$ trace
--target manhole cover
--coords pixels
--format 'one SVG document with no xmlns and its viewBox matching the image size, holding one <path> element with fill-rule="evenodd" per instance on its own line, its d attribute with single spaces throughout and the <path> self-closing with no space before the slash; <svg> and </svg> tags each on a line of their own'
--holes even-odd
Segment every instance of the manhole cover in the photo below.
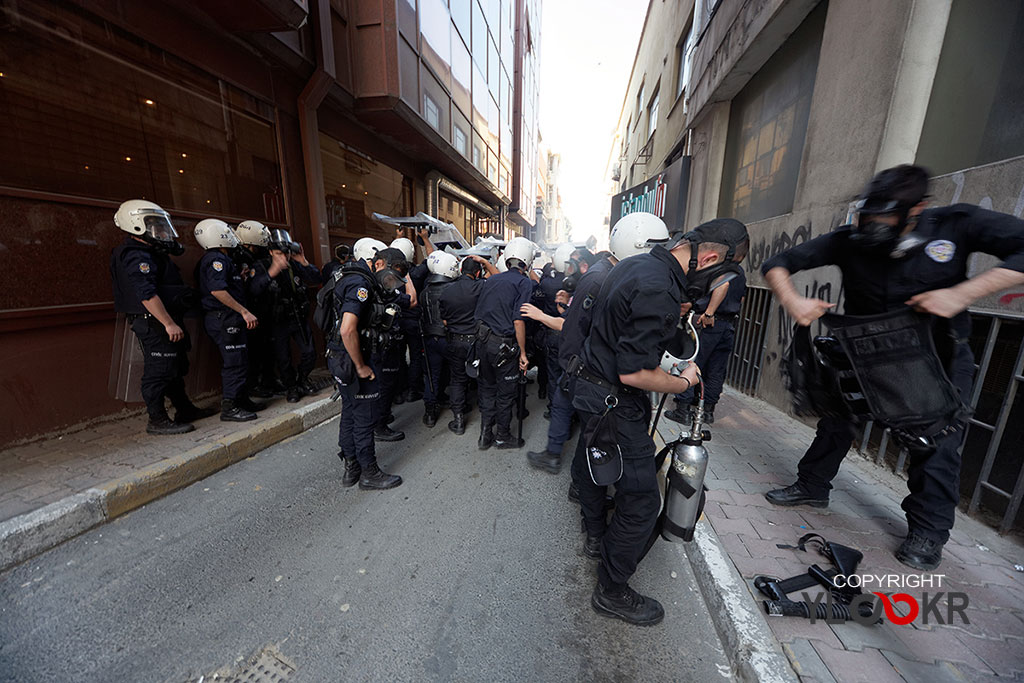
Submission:
<svg viewBox="0 0 1024 683">
<path fill-rule="evenodd" d="M 250 658 L 235 671 L 226 672 L 222 670 L 204 677 L 204 683 L 212 681 L 225 681 L 231 683 L 281 683 L 289 680 L 296 670 L 296 666 L 272 646 L 269 646 Z"/>
</svg>

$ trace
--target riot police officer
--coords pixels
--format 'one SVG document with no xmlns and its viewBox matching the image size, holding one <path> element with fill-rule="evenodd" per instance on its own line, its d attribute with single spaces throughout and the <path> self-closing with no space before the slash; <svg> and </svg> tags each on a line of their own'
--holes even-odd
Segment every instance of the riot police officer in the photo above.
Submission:
<svg viewBox="0 0 1024 683">
<path fill-rule="evenodd" d="M 703 419 L 705 424 L 714 424 L 714 411 L 722 392 L 728 363 L 735 339 L 735 326 L 746 290 L 746 276 L 741 272 L 736 278 L 717 289 L 708 297 L 697 302 L 695 308 L 699 315 L 696 320 L 699 330 L 699 349 L 695 362 L 701 370 L 704 387 L 704 408 Z M 691 416 L 690 407 L 698 404 L 696 393 L 692 389 L 675 397 L 676 408 L 665 413 L 665 417 L 674 421 L 689 424 Z"/>
<path fill-rule="evenodd" d="M 515 401 L 520 375 L 526 371 L 528 364 L 526 353 L 526 326 L 520 309 L 531 299 L 535 284 L 526 274 L 530 269 L 537 249 L 535 244 L 526 238 L 516 237 L 509 241 L 500 258 L 508 270 L 488 278 L 482 285 L 475 316 L 478 321 L 476 344 L 479 363 L 479 386 L 478 399 L 481 415 L 481 432 L 478 443 L 479 450 L 486 450 L 493 445 L 500 449 L 521 448 L 524 440 L 511 435 L 512 408 Z"/>
<path fill-rule="evenodd" d="M 334 257 L 324 265 L 321 274 L 321 279 L 324 285 L 330 282 L 333 276 L 334 272 L 351 259 L 351 247 L 346 244 L 337 244 L 334 249 Z"/>
<path fill-rule="evenodd" d="M 272 282 L 288 265 L 288 257 L 279 251 L 270 252 L 271 232 L 262 222 L 254 220 L 246 220 L 238 224 L 234 230 L 242 248 L 236 251 L 241 267 L 249 272 L 246 281 L 246 296 L 251 310 L 262 323 L 247 333 L 247 350 L 249 361 L 247 385 L 250 395 L 270 399 L 279 388 L 282 394 L 287 388 L 276 379 L 275 360 L 271 342 L 272 327 L 268 322 L 271 318 L 271 303 L 268 291 Z"/>
<path fill-rule="evenodd" d="M 400 390 L 404 349 L 400 318 L 395 323 L 395 328 L 389 337 L 392 341 L 379 347 L 372 357 L 373 367 L 379 378 L 381 391 L 379 421 L 374 433 L 376 439 L 380 441 L 398 441 L 404 438 L 403 432 L 392 429 L 389 425 L 394 419 L 392 412 L 393 403 Z M 403 276 L 409 270 L 403 253 L 396 248 L 389 247 L 379 250 L 374 256 L 371 264 L 385 291 L 399 307 L 402 314 L 413 309 L 419 310 L 417 294 L 411 279 Z M 421 353 L 423 340 L 422 334 L 419 338 Z"/>
<path fill-rule="evenodd" d="M 970 319 L 966 308 L 977 299 L 1024 282 L 1024 220 L 966 204 L 927 209 L 928 174 L 922 167 L 903 165 L 878 172 L 862 194 L 855 223 L 801 244 L 766 261 L 761 269 L 781 304 L 799 325 L 806 326 L 823 315 L 833 304 L 799 295 L 789 278 L 792 273 L 827 265 L 837 265 L 842 272 L 846 314 L 862 316 L 910 307 L 934 316 L 933 339 L 946 374 L 964 399 L 969 393 L 974 372 L 973 355 L 969 346 Z M 909 533 L 895 553 L 897 560 L 915 569 L 932 570 L 940 564 L 942 549 L 952 528 L 959 499 L 960 446 L 964 433 L 963 422 L 955 419 L 934 436 L 934 448 L 911 447 L 908 480 L 909 495 L 903 501 Z M 827 507 L 832 481 L 853 441 L 854 423 L 844 418 L 828 417 L 819 419 L 816 436 L 798 466 L 798 480 L 791 486 L 767 492 L 766 498 L 775 505 Z M 968 256 L 977 251 L 1004 259 L 1000 265 L 968 279 L 967 274 Z"/>
<path fill-rule="evenodd" d="M 154 434 L 180 434 L 195 430 L 191 422 L 216 412 L 194 406 L 185 392 L 184 379 L 189 367 L 187 353 L 190 347 L 189 337 L 183 323 L 184 315 L 195 293 L 182 281 L 178 267 L 168 256 L 181 254 L 184 250 L 171 223 L 169 215 L 157 204 L 143 200 L 129 200 L 121 204 L 114 216 L 114 224 L 128 235 L 124 242 L 113 250 L 110 263 L 115 309 L 125 315 L 142 348 L 144 364 L 140 390 L 149 416 L 147 432 Z M 173 422 L 166 412 L 165 398 L 170 398 L 176 412 Z"/>
<path fill-rule="evenodd" d="M 317 393 L 318 389 L 309 382 L 308 377 L 316 363 L 316 353 L 308 318 L 309 302 L 306 287 L 320 284 L 320 271 L 305 258 L 302 246 L 293 241 L 287 230 L 273 229 L 271 233 L 270 254 L 287 256 L 287 266 L 273 277 L 267 291 L 271 327 L 270 338 L 279 378 L 286 387 L 287 402 L 298 402 L 303 396 Z M 291 346 L 293 341 L 299 349 L 299 362 L 297 367 L 293 366 Z"/>
<path fill-rule="evenodd" d="M 246 392 L 248 365 L 247 331 L 257 327 L 258 319 L 246 308 L 245 279 L 247 272 L 233 261 L 230 252 L 241 245 L 231 228 L 223 221 L 216 219 L 204 219 L 195 226 L 195 239 L 206 251 L 196 268 L 204 316 L 204 327 L 220 351 L 222 358 L 222 392 L 221 421 L 247 421 L 256 419 L 256 412 L 266 406 L 250 401 Z"/>
<path fill-rule="evenodd" d="M 698 369 L 692 364 L 678 377 L 661 370 L 662 354 L 677 334 L 682 306 L 709 291 L 713 279 L 735 273 L 739 266 L 734 260 L 746 254 L 747 233 L 742 223 L 729 219 L 720 219 L 700 225 L 669 250 L 657 245 L 648 253 L 626 259 L 609 272 L 594 308 L 592 325 L 580 361 L 569 368 L 576 377 L 572 402 L 588 434 L 610 413 L 615 417 L 611 444 L 586 449 L 588 453 L 604 451 L 611 456 L 604 467 L 617 467 L 618 478 L 594 474 L 594 465 L 580 481 L 580 498 L 588 535 L 600 538 L 600 565 L 591 604 L 598 613 L 639 625 L 660 623 L 665 611 L 655 599 L 640 595 L 628 586 L 628 581 L 653 541 L 661 500 L 656 474 L 654 444 L 648 430 L 652 408 L 646 392 L 680 393 L 696 382 Z M 605 485 L 615 483 L 615 509 L 607 522 L 604 504 Z"/>
<path fill-rule="evenodd" d="M 421 322 L 423 330 L 426 361 L 426 374 L 423 423 L 430 428 L 435 426 L 440 413 L 439 400 L 446 386 L 447 364 L 447 340 L 440 304 L 444 290 L 455 281 L 459 274 L 459 262 L 457 257 L 452 254 L 440 251 L 435 251 L 427 257 L 427 267 L 430 272 L 420 298 Z"/>
<path fill-rule="evenodd" d="M 358 482 L 361 489 L 391 489 L 403 483 L 401 477 L 384 472 L 379 468 L 375 453 L 374 432 L 380 419 L 380 381 L 371 359 L 385 345 L 393 343 L 394 325 L 400 309 L 393 299 L 393 287 L 384 287 L 371 270 L 371 263 L 382 271 L 388 270 L 383 259 L 376 259 L 378 252 L 385 248 L 384 243 L 364 237 L 353 246 L 353 260 L 341 266 L 341 275 L 334 283 L 333 303 L 335 314 L 334 330 L 327 338 L 327 355 L 328 367 L 338 385 L 343 403 L 339 427 L 339 455 L 345 466 L 342 485 L 348 488 Z"/>
<path fill-rule="evenodd" d="M 403 350 L 399 355 L 400 361 L 405 369 L 396 388 L 392 399 L 395 404 L 418 401 L 423 399 L 425 354 L 423 333 L 421 325 L 421 309 L 417 304 L 403 309 L 399 324 L 403 337 Z M 409 238 L 397 237 L 389 247 L 402 253 L 407 265 L 407 273 L 417 297 L 422 291 L 429 273 L 425 260 L 418 264 L 414 264 L 415 246 Z M 430 240 L 428 231 L 424 229 L 419 231 L 419 240 L 422 244 L 427 258 L 435 250 Z M 405 353 L 407 349 L 409 365 L 405 366 Z"/>
<path fill-rule="evenodd" d="M 490 262 L 478 256 L 466 256 L 460 266 L 461 276 L 443 290 L 438 307 L 445 326 L 447 358 L 450 371 L 449 394 L 453 418 L 448 424 L 448 429 L 459 436 L 465 433 L 466 420 L 465 415 L 468 408 L 468 377 L 466 373 L 466 364 L 470 349 L 476 337 L 477 324 L 475 314 L 477 304 L 484 281 L 483 272 L 496 274 L 497 270 Z"/>
</svg>

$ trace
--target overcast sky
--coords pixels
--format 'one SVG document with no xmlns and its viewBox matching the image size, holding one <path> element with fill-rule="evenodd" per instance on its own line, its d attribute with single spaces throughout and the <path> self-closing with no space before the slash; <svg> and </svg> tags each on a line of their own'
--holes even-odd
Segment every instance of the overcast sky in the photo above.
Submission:
<svg viewBox="0 0 1024 683">
<path fill-rule="evenodd" d="M 560 187 L 564 211 L 573 225 L 573 240 L 582 240 L 592 233 L 604 244 L 603 219 L 609 209 L 604 174 L 607 160 L 648 4 L 647 0 L 543 0 L 540 88 L 540 130 L 547 147 L 562 156 Z"/>
</svg>

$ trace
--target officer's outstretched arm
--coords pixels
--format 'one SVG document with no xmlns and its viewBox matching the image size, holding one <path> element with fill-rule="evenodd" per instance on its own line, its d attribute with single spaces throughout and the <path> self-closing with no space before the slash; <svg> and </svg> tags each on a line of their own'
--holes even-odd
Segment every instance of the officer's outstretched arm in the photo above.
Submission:
<svg viewBox="0 0 1024 683">
<path fill-rule="evenodd" d="M 250 312 L 230 294 L 225 290 L 215 290 L 210 292 L 223 305 L 240 314 L 245 322 L 248 329 L 254 329 L 258 322 L 257 318 Z"/>
<path fill-rule="evenodd" d="M 342 342 L 354 365 L 358 376 L 365 379 L 373 379 L 373 370 L 365 364 L 359 343 L 358 322 L 359 318 L 356 314 L 346 311 L 343 315 L 340 328 Z"/>
<path fill-rule="evenodd" d="M 933 290 L 916 295 L 905 302 L 919 311 L 947 318 L 953 317 L 964 310 L 975 301 L 981 298 L 1024 283 L 1024 273 L 1005 268 L 998 267 L 987 271 L 947 289 Z"/>
<path fill-rule="evenodd" d="M 773 291 L 780 303 L 797 323 L 802 326 L 808 326 L 835 305 L 819 299 L 813 299 L 804 297 L 799 294 L 792 283 L 789 270 L 782 267 L 773 267 L 765 273 L 765 281 Z"/>
<path fill-rule="evenodd" d="M 699 370 L 694 363 L 690 363 L 686 369 L 677 377 L 670 374 L 659 368 L 649 369 L 644 369 L 631 373 L 619 375 L 619 380 L 624 384 L 645 391 L 652 391 L 660 393 L 682 393 L 688 390 L 697 380 Z"/>
</svg>

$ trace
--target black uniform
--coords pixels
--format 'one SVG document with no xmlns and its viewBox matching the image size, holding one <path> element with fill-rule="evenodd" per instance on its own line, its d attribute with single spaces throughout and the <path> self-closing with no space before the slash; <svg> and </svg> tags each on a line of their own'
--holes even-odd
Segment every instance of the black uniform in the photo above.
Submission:
<svg viewBox="0 0 1024 683">
<path fill-rule="evenodd" d="M 116 311 L 125 314 L 142 348 L 144 359 L 141 392 L 151 419 L 156 420 L 166 419 L 165 397 L 170 399 L 178 411 L 190 409 L 192 404 L 187 397 L 183 380 L 189 369 L 187 353 L 190 348 L 190 340 L 186 330 L 182 341 L 172 342 L 161 323 L 146 310 L 142 302 L 158 295 L 174 322 L 184 330 L 183 320 L 191 290 L 183 282 L 179 270 L 167 254 L 128 236 L 111 254 L 110 268 Z"/>
<path fill-rule="evenodd" d="M 204 315 L 204 327 L 222 354 L 222 393 L 225 400 L 245 399 L 248 365 L 247 330 L 245 322 L 241 314 L 227 307 L 212 295 L 212 291 L 224 290 L 242 305 L 246 306 L 245 276 L 249 273 L 234 263 L 229 256 L 217 249 L 210 249 L 204 254 L 197 267 L 197 273 Z"/>
<path fill-rule="evenodd" d="M 385 379 L 385 396 L 393 396 L 395 392 L 408 390 L 413 396 L 422 395 L 424 390 L 424 342 L 421 326 L 421 311 L 419 307 L 403 309 L 399 324 L 403 339 L 403 349 L 396 349 L 398 368 Z M 419 298 L 429 274 L 426 263 L 424 262 L 410 268 L 408 276 L 412 281 Z M 406 348 L 408 352 L 408 371 L 398 378 L 398 373 L 404 364 Z M 390 406 L 392 400 L 388 399 L 386 403 Z"/>
<path fill-rule="evenodd" d="M 550 403 L 553 399 L 562 371 L 558 360 L 559 344 L 561 335 L 559 331 L 541 325 L 539 344 L 542 350 L 543 359 L 547 384 L 547 395 Z M 563 313 L 556 301 L 557 292 L 563 289 L 564 273 L 553 271 L 550 276 L 542 278 L 535 288 L 534 302 L 545 314 L 555 317 L 561 317 Z"/>
<path fill-rule="evenodd" d="M 441 317 L 446 323 L 448 365 L 450 370 L 449 401 L 452 412 L 456 414 L 465 414 L 467 407 L 467 391 L 468 379 L 465 369 L 465 365 L 471 345 L 475 339 L 477 327 L 475 313 L 481 289 L 485 279 L 463 275 L 444 288 L 439 301 Z"/>
<path fill-rule="evenodd" d="M 597 487 L 588 474 L 579 478 L 581 504 L 588 536 L 602 537 L 599 581 L 606 591 L 618 591 L 624 588 L 649 546 L 660 509 L 661 499 L 656 475 L 654 442 L 648 432 L 652 408 L 646 392 L 621 384 L 620 375 L 659 367 L 662 354 L 675 333 L 685 295 L 686 277 L 682 268 L 670 251 L 656 245 L 649 254 L 636 255 L 622 261 L 607 275 L 593 310 L 593 322 L 581 356 L 584 368 L 574 382 L 573 404 L 583 424 L 604 411 L 607 397 L 614 394 L 618 402 L 616 407 L 618 442 L 622 455 L 622 475 L 615 485 L 615 510 L 606 524 L 605 487 Z"/>
<path fill-rule="evenodd" d="M 434 410 L 447 386 L 448 364 L 446 363 L 447 349 L 446 333 L 440 307 L 440 302 L 444 292 L 455 281 L 440 275 L 431 275 L 424 286 L 420 303 L 422 325 L 426 355 L 426 371 L 429 375 L 424 387 L 424 402 L 427 410 Z"/>
<path fill-rule="evenodd" d="M 246 281 L 246 293 L 250 311 L 256 316 L 260 323 L 256 328 L 247 331 L 247 348 L 249 360 L 248 387 L 257 388 L 267 396 L 271 395 L 276 384 L 275 360 L 271 342 L 272 324 L 272 315 L 271 298 L 268 292 L 271 282 L 268 272 L 271 261 L 268 253 L 263 258 L 255 258 L 252 264 L 238 264 L 249 271 Z"/>
<path fill-rule="evenodd" d="M 376 464 L 373 430 L 380 419 L 380 376 L 375 367 L 373 379 L 361 379 L 356 375 L 353 362 L 345 348 L 339 333 L 329 336 L 327 343 L 327 366 L 340 387 L 342 403 L 338 442 L 344 456 L 356 458 L 363 469 Z M 372 332 L 372 306 L 376 304 L 375 289 L 367 279 L 373 277 L 365 262 L 357 261 L 345 265 L 346 269 L 357 270 L 364 274 L 353 272 L 338 279 L 334 286 L 334 302 L 336 318 L 339 326 L 346 312 L 357 316 L 361 351 L 365 362 L 372 364 L 375 336 Z"/>
<path fill-rule="evenodd" d="M 905 308 L 907 299 L 924 292 L 953 286 L 967 279 L 968 256 L 975 252 L 989 253 L 1005 260 L 1000 267 L 1024 273 L 1024 223 L 1014 217 L 964 204 L 923 211 L 914 232 L 928 240 L 924 248 L 901 260 L 864 254 L 851 240 L 851 226 L 843 227 L 773 257 L 763 264 L 762 273 L 779 266 L 792 273 L 833 264 L 842 270 L 846 314 L 869 315 Z M 910 531 L 944 544 L 954 523 L 959 494 L 960 455 L 958 451 L 964 433 L 962 424 L 955 424 L 934 438 L 937 448 L 931 453 L 911 451 L 908 475 L 909 496 L 902 503 Z M 799 480 L 811 496 L 825 498 L 854 437 L 854 424 L 841 418 L 821 418 L 815 438 L 798 465 Z M 974 371 L 973 356 L 969 346 L 970 318 L 966 310 L 950 319 L 936 318 L 933 330 L 936 349 L 949 377 L 964 399 L 969 395 Z"/>
<path fill-rule="evenodd" d="M 728 362 L 735 340 L 735 326 L 746 289 L 746 275 L 741 271 L 738 276 L 728 283 L 728 291 L 715 313 L 715 325 L 700 328 L 699 335 L 700 347 L 695 362 L 700 369 L 704 386 L 705 411 L 713 411 L 720 397 L 723 388 Z M 677 394 L 675 400 L 681 404 L 688 403 L 697 404 L 696 391 L 691 389 L 681 394 Z M 699 313 L 705 311 L 710 297 L 704 297 L 694 306 Z"/>
<path fill-rule="evenodd" d="M 291 259 L 288 266 L 273 279 L 267 291 L 271 316 L 271 343 L 274 353 L 278 375 L 285 387 L 290 389 L 305 383 L 316 362 L 316 352 L 308 319 L 309 303 L 306 287 L 320 284 L 320 273 L 314 265 L 303 265 Z M 297 368 L 292 365 L 291 341 L 294 340 L 299 349 L 300 357 Z"/>
<path fill-rule="evenodd" d="M 477 334 L 477 352 L 480 359 L 478 400 L 481 413 L 482 429 L 488 432 L 494 427 L 497 441 L 511 440 L 510 429 L 513 405 L 515 401 L 519 376 L 518 360 L 521 352 L 515 336 L 514 322 L 524 320 L 520 311 L 522 305 L 530 301 L 534 287 L 533 281 L 517 269 L 491 276 L 483 283 L 477 305 L 475 316 L 479 323 Z"/>
</svg>

